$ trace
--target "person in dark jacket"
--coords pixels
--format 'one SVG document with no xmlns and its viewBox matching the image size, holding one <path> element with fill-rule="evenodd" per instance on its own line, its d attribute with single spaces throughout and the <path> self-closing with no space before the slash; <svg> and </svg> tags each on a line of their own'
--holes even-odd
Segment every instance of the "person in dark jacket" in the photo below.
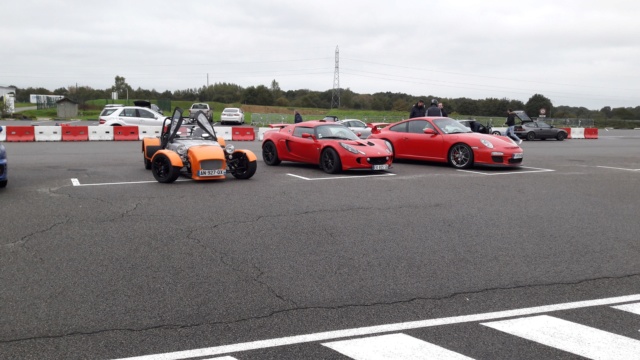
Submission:
<svg viewBox="0 0 640 360">
<path fill-rule="evenodd" d="M 296 109 L 294 119 L 294 123 L 299 123 L 303 121 L 302 117 L 298 111 Z"/>
<path fill-rule="evenodd" d="M 425 115 L 426 109 L 424 105 L 424 100 L 420 100 L 412 107 L 409 118 L 424 117 Z"/>
<path fill-rule="evenodd" d="M 444 110 L 443 103 L 441 102 L 438 103 L 438 108 L 439 108 L 441 112 L 441 116 L 443 117 L 447 117 L 448 116 L 446 111 Z"/>
<path fill-rule="evenodd" d="M 507 116 L 506 123 L 507 127 L 506 136 L 509 137 L 518 144 L 522 143 L 522 140 L 518 138 L 518 137 L 515 133 L 515 118 L 516 114 L 511 110 L 513 109 L 508 109 L 507 112 Z"/>
<path fill-rule="evenodd" d="M 431 102 L 431 106 L 427 109 L 426 114 L 426 116 L 439 117 L 443 116 L 442 115 L 441 109 L 438 107 L 438 103 L 437 99 L 432 99 Z"/>
</svg>

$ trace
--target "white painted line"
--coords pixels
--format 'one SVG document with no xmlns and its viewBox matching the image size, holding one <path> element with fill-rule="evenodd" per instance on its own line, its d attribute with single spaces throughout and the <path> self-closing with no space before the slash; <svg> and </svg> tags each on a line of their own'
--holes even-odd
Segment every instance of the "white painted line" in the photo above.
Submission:
<svg viewBox="0 0 640 360">
<path fill-rule="evenodd" d="M 98 186 L 119 185 L 138 184 L 147 183 L 157 183 L 157 181 L 145 181 L 125 182 L 103 183 L 81 184 L 77 178 L 72 178 L 71 181 L 74 187 L 75 186 Z M 176 182 L 188 181 L 192 181 L 190 180 L 187 179 L 183 180 L 176 180 Z"/>
<path fill-rule="evenodd" d="M 365 175 L 343 176 L 330 177 L 316 178 L 309 178 L 293 174 L 288 173 L 287 175 L 305 180 L 309 181 L 324 180 L 350 179 L 358 179 L 368 177 L 381 177 L 394 176 L 397 174 L 391 173 L 383 174 L 369 175 Z"/>
<path fill-rule="evenodd" d="M 614 308 L 620 310 L 625 311 L 639 315 L 640 315 L 640 303 L 633 303 L 635 304 L 630 304 L 615 306 L 611 306 Z"/>
<path fill-rule="evenodd" d="M 636 169 L 622 168 L 615 167 L 601 166 L 597 166 L 595 167 L 609 169 L 620 170 L 627 171 L 631 171 L 635 172 L 636 171 L 640 171 L 640 169 Z"/>
<path fill-rule="evenodd" d="M 224 356 L 226 357 L 219 357 L 207 359 L 201 359 L 204 360 L 237 360 L 236 358 L 228 356 Z"/>
<path fill-rule="evenodd" d="M 456 171 L 471 173 L 491 176 L 500 175 L 504 175 L 525 174 L 536 173 L 549 172 L 553 172 L 556 170 L 550 169 L 546 169 L 530 167 L 519 167 L 522 169 L 534 169 L 536 170 L 527 171 L 523 171 L 503 172 L 505 171 L 499 172 L 493 172 L 491 173 L 479 171 L 465 170 L 458 170 Z"/>
<path fill-rule="evenodd" d="M 401 323 L 390 324 L 350 329 L 331 331 L 249 342 L 183 351 L 126 358 L 120 360 L 174 360 L 217 355 L 289 345 L 323 341 L 343 338 L 402 331 L 413 329 L 470 322 L 484 321 L 502 318 L 522 316 L 565 310 L 597 306 L 609 305 L 640 301 L 640 294 L 631 295 L 618 297 L 542 306 L 470 315 L 458 316 Z"/>
<path fill-rule="evenodd" d="M 327 343 L 321 344 L 351 358 L 357 360 L 466 360 L 473 360 L 473 359 L 430 343 L 415 338 L 404 334 L 392 334 L 373 337 Z"/>
<path fill-rule="evenodd" d="M 568 321 L 545 315 L 487 323 L 481 324 L 495 329 L 571 353 L 591 359 L 614 360 L 640 360 L 640 341 Z"/>
</svg>

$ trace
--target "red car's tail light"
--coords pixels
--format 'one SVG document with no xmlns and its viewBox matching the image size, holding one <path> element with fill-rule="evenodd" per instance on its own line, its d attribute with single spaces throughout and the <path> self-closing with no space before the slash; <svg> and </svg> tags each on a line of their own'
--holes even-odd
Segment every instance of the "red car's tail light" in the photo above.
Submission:
<svg viewBox="0 0 640 360">
<path fill-rule="evenodd" d="M 99 124 L 104 124 L 106 121 L 102 118 L 99 119 Z"/>
</svg>

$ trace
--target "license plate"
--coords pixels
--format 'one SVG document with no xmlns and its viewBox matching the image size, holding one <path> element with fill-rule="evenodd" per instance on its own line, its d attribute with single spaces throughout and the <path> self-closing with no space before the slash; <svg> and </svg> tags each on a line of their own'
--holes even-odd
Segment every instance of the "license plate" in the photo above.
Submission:
<svg viewBox="0 0 640 360">
<path fill-rule="evenodd" d="M 224 175 L 226 174 L 226 170 L 221 169 L 217 169 L 215 170 L 199 170 L 198 175 L 199 176 L 217 176 Z"/>
<path fill-rule="evenodd" d="M 384 165 L 373 165 L 372 170 L 386 170 L 388 169 L 388 165 L 386 164 L 382 164 Z"/>
<path fill-rule="evenodd" d="M 514 159 L 522 159 L 523 157 L 523 153 L 514 153 L 513 156 Z"/>
</svg>

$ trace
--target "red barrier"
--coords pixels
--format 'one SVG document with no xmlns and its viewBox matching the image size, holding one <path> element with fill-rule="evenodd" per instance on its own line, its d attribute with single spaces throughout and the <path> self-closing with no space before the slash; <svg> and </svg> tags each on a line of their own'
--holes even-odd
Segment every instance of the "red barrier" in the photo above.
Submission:
<svg viewBox="0 0 640 360">
<path fill-rule="evenodd" d="M 6 142 L 26 142 L 35 141 L 35 132 L 33 126 L 6 126 Z"/>
<path fill-rule="evenodd" d="M 572 138 L 571 135 L 571 128 L 560 128 L 566 131 L 567 133 L 567 139 L 571 139 Z"/>
<path fill-rule="evenodd" d="M 585 127 L 584 132 L 585 139 L 598 139 L 598 129 L 596 128 L 586 128 Z"/>
<path fill-rule="evenodd" d="M 232 140 L 235 141 L 254 141 L 255 139 L 255 133 L 253 127 L 232 127 Z"/>
<path fill-rule="evenodd" d="M 137 126 L 113 126 L 114 136 L 114 141 L 128 141 L 139 140 L 139 131 Z"/>
<path fill-rule="evenodd" d="M 62 130 L 62 141 L 88 141 L 89 137 L 88 126 L 64 126 Z"/>
</svg>

